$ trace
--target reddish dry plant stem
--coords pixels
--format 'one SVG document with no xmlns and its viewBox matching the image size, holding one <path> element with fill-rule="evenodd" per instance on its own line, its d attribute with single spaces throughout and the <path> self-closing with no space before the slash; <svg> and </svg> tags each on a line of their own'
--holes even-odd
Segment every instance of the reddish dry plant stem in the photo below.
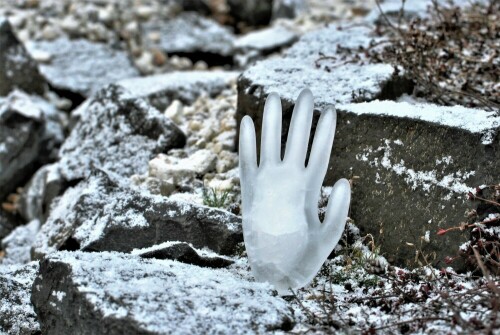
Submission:
<svg viewBox="0 0 500 335">
<path fill-rule="evenodd" d="M 495 201 L 483 198 L 473 194 L 472 192 L 469 192 L 469 198 L 472 200 L 479 200 L 496 206 L 500 207 L 500 203 L 499 203 Z"/>
<path fill-rule="evenodd" d="M 474 224 L 471 224 L 460 226 L 453 227 L 445 229 L 442 228 L 438 230 L 437 234 L 439 235 L 443 235 L 450 231 L 459 230 L 463 230 L 467 228 L 471 228 L 477 226 L 477 223 L 472 223 Z M 500 217 L 489 219 L 478 223 L 482 224 L 490 224 L 495 222 L 500 221 Z"/>
</svg>

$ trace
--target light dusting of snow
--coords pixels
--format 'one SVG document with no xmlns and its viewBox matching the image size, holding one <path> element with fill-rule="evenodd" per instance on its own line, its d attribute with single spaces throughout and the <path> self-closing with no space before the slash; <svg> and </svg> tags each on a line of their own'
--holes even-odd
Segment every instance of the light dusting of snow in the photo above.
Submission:
<svg viewBox="0 0 500 335">
<path fill-rule="evenodd" d="M 317 107 L 325 107 L 326 105 L 339 103 L 343 104 L 351 102 L 353 91 L 357 93 L 361 92 L 367 98 L 373 97 L 380 92 L 380 85 L 391 78 L 394 68 L 388 64 L 367 64 L 361 65 L 349 63 L 345 64 L 341 61 L 328 61 L 323 65 L 331 67 L 333 71 L 328 71 L 323 68 L 315 66 L 315 61 L 322 55 L 335 55 L 338 46 L 353 48 L 361 46 L 367 47 L 373 39 L 376 43 L 381 39 L 371 35 L 371 29 L 366 27 L 353 27 L 346 29 L 339 29 L 334 25 L 306 34 L 287 51 L 285 57 L 270 59 L 256 63 L 242 74 L 242 78 L 249 79 L 254 86 L 262 87 L 262 91 L 258 88 L 253 94 L 257 96 L 264 96 L 272 92 L 277 92 L 281 98 L 293 102 L 304 87 L 309 87 L 316 97 L 315 103 Z"/>
<path fill-rule="evenodd" d="M 269 284 L 249 282 L 236 277 L 227 270 L 202 268 L 168 260 L 145 260 L 132 256 L 116 253 L 78 253 L 60 252 L 51 256 L 51 262 L 61 262 L 71 267 L 70 280 L 84 296 L 104 317 L 125 318 L 132 319 L 146 332 L 163 332 L 167 329 L 174 329 L 179 333 L 190 333 L 203 331 L 208 333 L 245 334 L 249 332 L 265 332 L 266 327 L 279 324 L 283 317 L 293 318 L 286 301 L 272 295 Z"/>
<path fill-rule="evenodd" d="M 58 301 L 61 302 L 62 302 L 63 299 L 66 295 L 66 293 L 62 291 L 52 291 L 52 295 L 57 298 Z"/>
<path fill-rule="evenodd" d="M 493 110 L 492 112 L 460 106 L 441 106 L 425 103 L 417 103 L 413 104 L 406 102 L 382 101 L 376 100 L 371 102 L 342 104 L 336 107 L 339 109 L 360 115 L 364 114 L 385 115 L 395 117 L 408 118 L 430 122 L 445 126 L 457 128 L 465 130 L 471 133 L 478 133 L 482 135 L 481 141 L 483 145 L 491 144 L 497 133 L 500 123 L 500 117 Z"/>
<path fill-rule="evenodd" d="M 121 50 L 114 49 L 108 45 L 101 43 L 96 43 L 83 39 L 72 40 L 65 38 L 60 38 L 53 41 L 40 41 L 27 43 L 28 52 L 34 52 L 38 51 L 47 52 L 52 55 L 52 61 L 47 64 L 40 64 L 40 71 L 48 80 L 53 85 L 59 88 L 67 89 L 88 96 L 95 92 L 106 85 L 122 79 L 137 76 L 138 72 L 133 66 L 127 55 L 127 53 Z"/>
<path fill-rule="evenodd" d="M 5 257 L 0 260 L 0 265 L 21 264 L 25 264 L 31 261 L 30 251 L 36 235 L 40 228 L 41 224 L 39 220 L 34 220 L 27 224 L 19 226 L 1 241 L 1 245 L 5 252 Z"/>
<path fill-rule="evenodd" d="M 274 48 L 277 45 L 285 45 L 291 42 L 296 38 L 296 34 L 290 30 L 281 26 L 276 26 L 268 28 L 248 33 L 238 38 L 235 42 L 235 47 L 239 49 L 252 49 L 265 50 Z"/>
<path fill-rule="evenodd" d="M 413 169 L 405 166 L 404 160 L 396 162 L 391 158 L 393 150 L 391 145 L 391 141 L 386 139 L 383 145 L 376 148 L 369 147 L 364 149 L 361 153 L 356 155 L 357 161 L 367 162 L 370 166 L 377 167 L 381 167 L 394 173 L 399 176 L 403 177 L 404 181 L 415 191 L 418 187 L 426 192 L 430 192 L 432 187 L 441 187 L 451 192 L 445 196 L 445 200 L 449 200 L 454 195 L 452 193 L 465 194 L 474 189 L 465 184 L 466 180 L 475 174 L 475 170 L 466 172 L 458 171 L 445 175 L 440 174 L 437 170 L 419 171 Z M 392 143 L 401 146 L 403 145 L 401 141 L 395 139 Z M 376 176 L 376 181 L 380 181 L 380 176 Z M 384 155 L 380 158 L 378 152 Z M 443 163 L 446 161 L 446 157 L 444 157 Z"/>
<path fill-rule="evenodd" d="M 0 334 L 4 331 L 3 326 L 8 325 L 9 329 L 5 329 L 5 334 L 34 334 L 40 332 L 40 327 L 37 316 L 34 311 L 31 302 L 31 288 L 38 269 L 38 262 L 32 262 L 25 265 L 0 265 Z"/>
</svg>

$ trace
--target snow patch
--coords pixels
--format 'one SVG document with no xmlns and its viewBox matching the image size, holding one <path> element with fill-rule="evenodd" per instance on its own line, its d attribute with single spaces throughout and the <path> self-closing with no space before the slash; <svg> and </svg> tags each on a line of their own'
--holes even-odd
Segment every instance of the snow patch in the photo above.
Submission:
<svg viewBox="0 0 500 335">
<path fill-rule="evenodd" d="M 459 106 L 440 106 L 428 103 L 414 103 L 376 100 L 371 102 L 343 104 L 336 107 L 339 109 L 359 115 L 367 114 L 378 115 L 385 115 L 394 117 L 415 119 L 429 122 L 441 125 L 465 130 L 471 133 L 477 133 L 482 135 L 481 141 L 483 145 L 492 144 L 500 126 L 500 118 L 495 111 L 487 111 Z"/>
<path fill-rule="evenodd" d="M 474 175 L 475 171 L 464 172 L 460 171 L 445 175 L 439 177 L 437 170 L 423 171 L 417 171 L 411 168 L 406 167 L 403 159 L 397 162 L 391 159 L 392 153 L 391 141 L 386 139 L 383 145 L 375 149 L 371 147 L 365 148 L 361 154 L 356 155 L 356 160 L 366 162 L 371 166 L 376 167 L 380 167 L 393 172 L 402 177 L 409 186 L 415 191 L 418 187 L 429 194 L 432 187 L 441 187 L 451 192 L 445 196 L 445 200 L 450 200 L 454 193 L 465 194 L 474 189 L 466 185 L 465 180 Z M 398 145 L 402 145 L 401 141 L 395 139 L 392 143 Z M 380 183 L 380 176 L 377 171 L 376 182 Z M 371 156 L 381 156 L 376 153 L 383 153 L 382 158 Z M 442 157 L 446 161 L 447 157 Z"/>
</svg>

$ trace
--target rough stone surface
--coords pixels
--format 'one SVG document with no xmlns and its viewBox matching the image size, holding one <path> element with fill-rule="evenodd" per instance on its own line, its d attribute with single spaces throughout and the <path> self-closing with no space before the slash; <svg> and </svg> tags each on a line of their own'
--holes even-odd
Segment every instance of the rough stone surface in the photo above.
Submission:
<svg viewBox="0 0 500 335">
<path fill-rule="evenodd" d="M 50 211 L 52 201 L 65 189 L 65 181 L 60 172 L 60 167 L 56 162 L 42 167 L 34 174 L 29 182 L 24 188 L 18 203 L 18 209 L 21 216 L 27 221 L 31 221 L 36 219 L 43 223 L 46 219 Z"/>
<path fill-rule="evenodd" d="M 219 65 L 231 63 L 233 50 L 234 36 L 230 29 L 222 26 L 212 19 L 205 18 L 195 13 L 183 13 L 172 19 L 164 21 L 152 21 L 145 23 L 143 27 L 146 34 L 150 34 L 153 32 L 159 33 L 160 37 L 158 41 L 149 41 L 150 46 L 158 48 L 170 55 L 178 55 L 187 57 L 194 61 L 202 59 L 212 65 Z"/>
<path fill-rule="evenodd" d="M 14 34 L 8 20 L 0 17 L 0 96 L 6 96 L 12 91 L 16 89 L 20 89 L 28 93 L 43 94 L 46 84 L 43 78 L 39 73 L 36 62 L 31 58 L 26 49 L 20 42 Z"/>
<path fill-rule="evenodd" d="M 91 42 L 83 39 L 71 40 L 64 38 L 60 38 L 53 41 L 44 41 L 32 42 L 26 46 L 31 53 L 43 51 L 51 55 L 49 63 L 40 64 L 40 70 L 54 88 L 87 97 L 94 93 L 106 85 L 110 84 L 122 79 L 138 76 L 139 74 L 130 61 L 126 52 L 112 48 L 108 45 L 100 43 Z"/>
<path fill-rule="evenodd" d="M 241 279 L 224 270 L 202 268 L 169 260 L 147 260 L 134 256 L 116 253 L 106 253 L 59 252 L 41 262 L 39 274 L 34 282 L 32 300 L 41 324 L 42 332 L 47 335 L 72 333 L 83 334 L 234 334 L 263 333 L 274 330 L 291 330 L 293 316 L 285 301 L 274 295 L 268 284 L 254 283 Z"/>
<path fill-rule="evenodd" d="M 271 21 L 273 1 L 261 0 L 248 1 L 232 0 L 228 0 L 227 3 L 229 7 L 230 14 L 239 21 L 242 21 L 250 25 L 255 26 L 266 25 Z"/>
<path fill-rule="evenodd" d="M 133 96 L 145 99 L 160 111 L 164 111 L 174 100 L 178 100 L 187 105 L 193 103 L 200 95 L 205 94 L 213 97 L 229 86 L 231 81 L 236 80 L 238 73 L 225 71 L 187 71 L 185 72 L 176 72 L 145 77 L 140 77 L 122 80 L 117 83 L 119 85 L 130 91 Z"/>
<path fill-rule="evenodd" d="M 292 19 L 304 13 L 307 9 L 307 1 L 303 0 L 273 0 L 272 15 L 272 20 L 283 18 L 288 18 Z"/>
<path fill-rule="evenodd" d="M 425 104 L 412 105 L 404 102 L 376 101 L 368 103 L 339 106 L 339 117 L 332 156 L 325 184 L 330 185 L 339 177 L 360 176 L 354 183 L 351 207 L 351 216 L 364 233 L 372 234 L 389 262 L 403 265 L 414 266 L 415 248 L 419 248 L 435 264 L 440 261 L 441 267 L 446 256 L 456 256 L 458 246 L 469 239 L 468 232 L 456 232 L 442 236 L 436 234 L 439 228 L 455 227 L 465 220 L 465 212 L 477 207 L 467 199 L 467 193 L 484 184 L 488 185 L 497 183 L 500 177 L 500 117 L 494 117 L 494 113 L 460 107 L 448 107 Z M 453 266 L 459 271 L 464 265 L 454 261 Z M 430 242 L 424 241 L 425 232 L 429 232 Z"/>
<path fill-rule="evenodd" d="M 116 251 L 129 252 L 136 248 L 143 248 L 169 241 L 179 241 L 191 243 L 196 248 L 207 247 L 218 253 L 231 254 L 235 252 L 238 243 L 242 241 L 241 219 L 228 212 L 195 204 L 172 201 L 165 197 L 152 195 L 133 189 L 124 181 L 119 182 L 117 176 L 112 177 L 104 172 L 97 172 L 91 178 L 67 190 L 51 213 L 36 239 L 33 252 L 34 256 L 38 258 L 57 250 Z"/>
<path fill-rule="evenodd" d="M 21 225 L 14 229 L 8 236 L 1 240 L 0 246 L 5 252 L 4 258 L 0 260 L 0 265 L 21 264 L 25 264 L 31 261 L 30 251 L 36 235 L 40 228 L 40 221 L 34 220 L 25 225 Z"/>
<path fill-rule="evenodd" d="M 38 320 L 31 303 L 31 291 L 32 285 L 39 267 L 37 262 L 33 262 L 22 266 L 0 266 L 0 333 L 29 335 L 27 334 L 40 334 L 40 327 Z"/>
<path fill-rule="evenodd" d="M 173 242 L 166 242 L 149 248 L 141 249 L 135 249 L 132 253 L 146 259 L 153 258 L 163 260 L 167 259 L 180 261 L 180 262 L 199 266 L 203 267 L 218 268 L 226 267 L 234 263 L 234 262 L 229 259 L 220 257 L 216 254 L 212 252 L 208 252 L 201 250 L 194 249 L 190 244 L 183 242 Z"/>
<path fill-rule="evenodd" d="M 238 97 L 237 118 L 238 124 L 244 115 L 251 115 L 259 129 L 261 121 L 259 115 L 263 107 L 265 99 L 270 92 L 276 92 L 281 95 L 284 112 L 284 126 L 289 123 L 294 102 L 301 90 L 307 87 L 315 94 L 315 107 L 323 108 L 327 105 L 363 100 L 395 98 L 406 92 L 411 92 L 413 86 L 408 81 L 393 75 L 394 71 L 393 66 L 386 64 L 366 64 L 362 65 L 355 62 L 350 62 L 346 55 L 342 53 L 343 48 L 351 48 L 356 49 L 360 46 L 368 47 L 371 41 L 380 41 L 379 37 L 371 36 L 372 29 L 365 27 L 354 27 L 342 30 L 334 25 L 306 34 L 286 52 L 283 57 L 270 59 L 258 62 L 243 73 L 238 79 Z M 322 54 L 328 58 L 320 60 Z"/>
<path fill-rule="evenodd" d="M 266 28 L 251 32 L 240 37 L 235 41 L 235 48 L 242 50 L 250 49 L 257 50 L 263 53 L 268 53 L 276 51 L 285 46 L 292 44 L 297 39 L 297 35 L 292 31 L 281 26 L 273 26 Z"/>
<path fill-rule="evenodd" d="M 21 224 L 20 220 L 17 217 L 10 213 L 5 212 L 4 210 L 0 208 L 0 240 L 7 236 L 16 227 Z"/>
<path fill-rule="evenodd" d="M 294 43 L 298 38 L 296 33 L 289 29 L 277 25 L 274 26 L 251 32 L 236 39 L 235 44 L 235 59 L 238 65 L 243 66 L 264 56 L 280 50 Z"/>
<path fill-rule="evenodd" d="M 30 174 L 36 170 L 39 157 L 45 137 L 45 125 L 43 112 L 35 105 L 30 101 L 17 95 L 11 95 L 2 103 L 0 103 L 0 199 L 2 199 L 8 194 L 16 189 L 20 184 L 28 179 Z"/>
<path fill-rule="evenodd" d="M 90 172 L 92 166 L 106 169 L 124 176 L 145 173 L 147 169 L 148 161 L 156 154 L 167 151 L 173 148 L 184 146 L 185 137 L 175 124 L 142 99 L 137 99 L 126 90 L 118 86 L 110 85 L 100 91 L 86 103 L 86 108 L 81 112 L 80 120 L 75 126 L 61 148 L 59 155 L 62 175 L 68 180 L 83 178 Z"/>
</svg>

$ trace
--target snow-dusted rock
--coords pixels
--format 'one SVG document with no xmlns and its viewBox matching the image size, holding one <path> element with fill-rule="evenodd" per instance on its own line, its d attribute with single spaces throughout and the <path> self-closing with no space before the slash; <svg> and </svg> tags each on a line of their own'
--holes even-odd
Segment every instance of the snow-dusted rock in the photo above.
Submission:
<svg viewBox="0 0 500 335">
<path fill-rule="evenodd" d="M 174 201 L 162 196 L 151 195 L 130 188 L 128 181 L 123 181 L 117 176 L 113 177 L 99 170 L 87 180 L 67 190 L 54 208 L 36 238 L 33 251 L 36 258 L 58 250 L 77 249 L 92 251 L 119 251 L 128 252 L 136 248 L 143 248 L 169 241 L 181 241 L 191 243 L 198 248 L 207 247 L 218 253 L 229 254 L 235 252 L 238 243 L 242 242 L 241 219 L 229 212 L 194 204 Z"/>
<path fill-rule="evenodd" d="M 273 0 L 272 16 L 272 20 L 283 18 L 294 18 L 302 14 L 306 11 L 308 6 L 307 1 L 303 0 Z"/>
<path fill-rule="evenodd" d="M 292 31 L 282 26 L 278 25 L 251 32 L 241 36 L 235 41 L 235 47 L 239 50 L 257 50 L 263 53 L 267 53 L 278 50 L 282 47 L 289 45 L 297 39 L 297 35 Z"/>
<path fill-rule="evenodd" d="M 33 175 L 28 184 L 24 186 L 18 204 L 18 210 L 20 215 L 27 221 L 31 221 L 36 219 L 43 223 L 46 219 L 50 211 L 52 201 L 65 189 L 65 181 L 60 172 L 60 168 L 57 162 L 43 166 Z"/>
<path fill-rule="evenodd" d="M 236 39 L 235 44 L 236 53 L 235 58 L 240 65 L 245 65 L 261 56 L 276 52 L 283 48 L 288 46 L 295 42 L 298 38 L 297 34 L 289 29 L 288 29 L 278 25 L 251 32 Z"/>
<path fill-rule="evenodd" d="M 37 167 L 54 159 L 58 148 L 63 139 L 63 128 L 57 119 L 58 115 L 56 109 L 41 98 L 29 96 L 19 91 L 13 91 L 7 98 L 0 101 L 0 199 L 4 197 L 21 183 L 27 180 Z"/>
<path fill-rule="evenodd" d="M 31 293 L 32 285 L 39 267 L 37 262 L 33 262 L 20 266 L 0 266 L 0 333 L 29 335 L 27 334 L 40 334 L 40 326 L 31 301 Z"/>
<path fill-rule="evenodd" d="M 0 207 L 0 240 L 7 236 L 10 232 L 16 228 L 16 226 L 20 225 L 21 223 L 19 219 L 16 216 L 6 212 L 2 209 Z"/>
<path fill-rule="evenodd" d="M 239 73 L 226 71 L 187 71 L 185 72 L 175 72 L 144 77 L 140 77 L 122 80 L 117 84 L 130 91 L 132 96 L 145 99 L 160 111 L 164 111 L 176 98 L 184 104 L 192 104 L 200 95 L 205 94 L 213 97 L 229 86 L 230 82 L 236 79 Z"/>
<path fill-rule="evenodd" d="M 124 176 L 143 173 L 147 171 L 148 161 L 155 155 L 173 148 L 182 147 L 185 142 L 185 136 L 174 123 L 159 112 L 145 101 L 137 98 L 121 87 L 113 85 L 109 85 L 97 93 L 84 104 L 86 108 L 80 111 L 80 119 L 62 146 L 59 154 L 62 175 L 69 180 L 78 179 L 87 176 L 93 166 L 103 168 Z"/>
<path fill-rule="evenodd" d="M 372 35 L 372 29 L 365 27 L 355 27 L 340 29 L 336 26 L 332 25 L 326 28 L 320 29 L 306 34 L 286 52 L 283 57 L 270 59 L 258 62 L 252 67 L 243 72 L 238 81 L 238 105 L 237 118 L 239 122 L 244 115 L 251 115 L 260 129 L 260 122 L 257 116 L 262 110 L 263 103 L 270 92 L 277 92 L 281 97 L 283 106 L 285 122 L 291 118 L 291 108 L 300 91 L 307 86 L 315 94 L 315 106 L 320 108 L 330 104 L 347 103 L 360 100 L 371 100 L 377 98 L 395 98 L 405 92 L 411 91 L 411 84 L 397 76 L 393 76 L 394 70 L 390 64 L 369 64 L 366 59 L 363 66 L 358 62 L 351 61 L 342 48 L 351 48 L 356 49 L 360 46 L 368 47 L 373 39 L 376 43 L 380 38 Z M 361 62 L 364 56 L 360 52 Z"/>
<path fill-rule="evenodd" d="M 170 55 L 178 55 L 187 57 L 193 60 L 198 60 L 202 59 L 215 65 L 220 65 L 231 63 L 233 50 L 234 36 L 230 29 L 219 24 L 215 21 L 211 19 L 203 17 L 196 13 L 192 12 L 190 13 L 183 13 L 172 19 L 151 21 L 144 23 L 143 27 L 145 34 L 146 43 L 153 47 L 158 48 Z M 152 33 L 159 33 L 159 40 L 152 40 L 146 37 Z"/>
<path fill-rule="evenodd" d="M 439 228 L 455 226 L 465 220 L 464 213 L 474 207 L 467 199 L 467 193 L 484 184 L 495 184 L 500 178 L 500 118 L 492 112 L 461 107 L 447 107 L 415 102 L 374 101 L 366 103 L 337 105 L 338 121 L 333 151 L 330 162 L 331 169 L 327 174 L 327 186 L 340 177 L 359 176 L 354 182 L 351 209 L 351 216 L 363 232 L 370 233 L 380 242 L 381 252 L 387 255 L 389 261 L 410 266 L 414 265 L 415 249 L 406 243 L 411 243 L 427 254 L 435 253 L 435 262 L 443 260 L 445 256 L 454 256 L 459 245 L 467 239 L 467 232 L 456 232 L 442 236 L 435 235 Z M 430 238 L 428 243 L 424 237 L 427 233 Z"/>
<path fill-rule="evenodd" d="M 274 295 L 268 284 L 250 282 L 235 276 L 226 270 L 202 268 L 169 260 L 147 260 L 131 255 L 105 252 L 101 253 L 59 252 L 42 261 L 39 273 L 33 286 L 33 301 L 44 335 L 69 333 L 90 334 L 240 334 L 263 333 L 274 330 L 290 330 L 293 324 L 293 315 L 285 301 Z"/>
<path fill-rule="evenodd" d="M 30 251 L 36 235 L 40 228 L 40 220 L 34 220 L 27 224 L 19 226 L 15 229 L 6 237 L 1 240 L 0 246 L 5 252 L 4 258 L 0 260 L 0 265 L 19 264 L 25 264 L 31 261 Z"/>
<path fill-rule="evenodd" d="M 234 263 L 233 261 L 227 258 L 220 257 L 218 254 L 205 250 L 196 249 L 189 244 L 184 242 L 175 241 L 171 242 L 165 242 L 148 248 L 140 249 L 135 249 L 131 253 L 147 259 L 151 258 L 163 260 L 165 259 L 176 260 L 184 263 L 191 264 L 203 267 L 219 268 L 226 267 Z"/>
<path fill-rule="evenodd" d="M 106 44 L 91 42 L 84 39 L 71 40 L 66 38 L 59 38 L 53 41 L 38 41 L 27 44 L 28 50 L 32 53 L 43 51 L 51 55 L 50 62 L 40 64 L 40 70 L 50 84 L 57 89 L 67 91 L 87 97 L 94 93 L 106 85 L 110 84 L 122 79 L 138 76 L 138 72 L 133 66 L 126 52 L 112 48 Z"/>
<path fill-rule="evenodd" d="M 366 21 L 376 21 L 378 20 L 384 22 L 386 19 L 381 16 L 381 9 L 386 18 L 392 19 L 394 24 L 397 24 L 400 14 L 402 6 L 402 2 L 399 0 L 386 0 L 380 3 L 380 10 L 376 5 L 365 18 Z M 404 11 L 403 13 L 405 17 L 428 17 L 430 13 L 428 9 L 434 7 L 433 0 L 406 0 L 404 4 Z M 452 5 L 456 7 L 468 7 L 472 4 L 467 0 L 454 0 Z M 436 3 L 440 6 L 449 7 L 451 3 L 447 0 L 437 0 Z M 481 0 L 477 2 L 487 2 L 482 0 Z"/>
<path fill-rule="evenodd" d="M 36 62 L 32 59 L 24 47 L 13 33 L 12 28 L 7 19 L 0 17 L 0 96 L 6 96 L 12 91 L 17 88 L 29 93 L 40 94 L 44 93 L 46 84 L 43 78 L 39 73 Z"/>
</svg>

